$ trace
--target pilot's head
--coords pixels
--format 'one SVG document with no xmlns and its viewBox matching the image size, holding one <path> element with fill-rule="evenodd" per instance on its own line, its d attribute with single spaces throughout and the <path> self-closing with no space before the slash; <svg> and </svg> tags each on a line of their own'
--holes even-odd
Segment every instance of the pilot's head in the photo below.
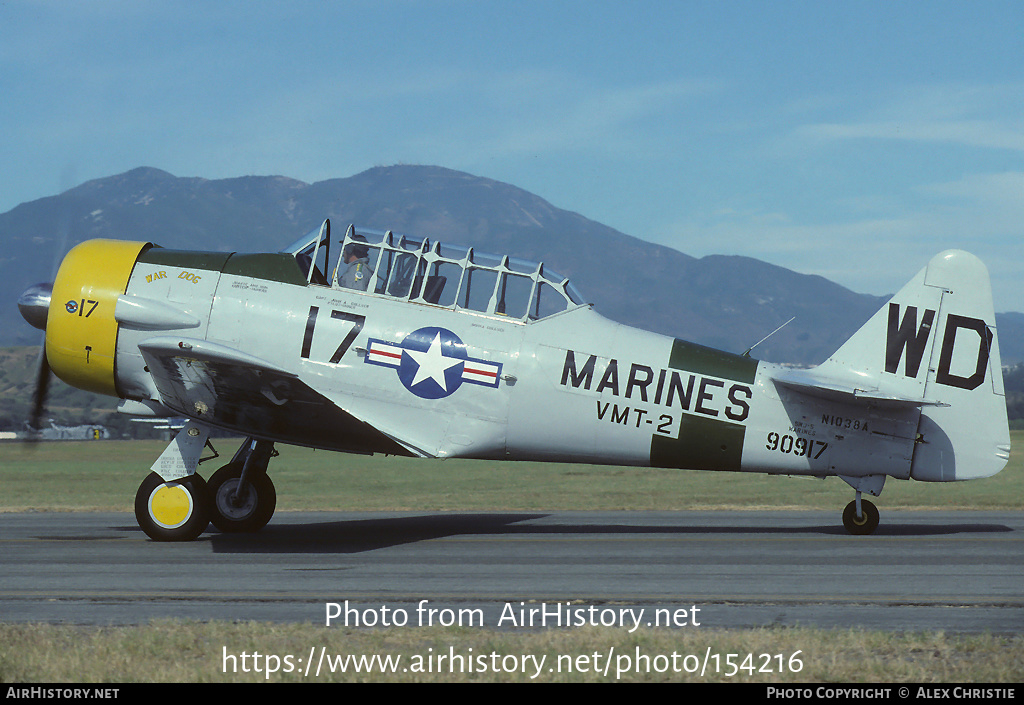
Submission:
<svg viewBox="0 0 1024 705">
<path fill-rule="evenodd" d="M 345 246 L 343 254 L 343 260 L 347 263 L 368 257 L 369 251 L 367 245 L 362 243 L 366 243 L 365 237 L 357 233 L 351 237 L 349 244 Z"/>
</svg>

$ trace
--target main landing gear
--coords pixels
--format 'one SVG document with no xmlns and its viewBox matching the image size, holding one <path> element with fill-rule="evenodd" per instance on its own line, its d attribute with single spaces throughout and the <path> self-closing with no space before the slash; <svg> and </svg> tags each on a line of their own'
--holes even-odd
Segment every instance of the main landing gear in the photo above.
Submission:
<svg viewBox="0 0 1024 705">
<path fill-rule="evenodd" d="M 202 477 L 195 475 L 167 482 L 156 472 L 151 472 L 140 485 L 135 498 L 135 514 L 140 527 L 154 541 L 191 541 L 198 537 L 206 528 L 209 522 L 209 506 L 207 486 Z"/>
<path fill-rule="evenodd" d="M 135 501 L 135 515 L 142 530 L 154 541 L 190 541 L 196 539 L 211 522 L 222 532 L 256 532 L 268 523 L 276 509 L 276 490 L 267 473 L 268 461 L 277 454 L 271 442 L 250 439 L 243 443 L 230 462 L 215 472 L 208 482 L 195 473 L 166 481 L 158 472 L 151 472 L 139 487 Z M 198 453 L 206 444 L 206 432 L 201 430 L 192 437 L 181 437 L 191 428 L 187 425 L 157 463 L 181 461 L 185 468 L 195 468 L 199 462 Z"/>
<path fill-rule="evenodd" d="M 215 472 L 208 484 L 211 507 L 211 522 L 223 532 L 255 532 L 267 524 L 271 518 L 276 507 L 276 490 L 266 471 L 273 452 L 273 444 L 265 441 L 253 442 L 245 459 L 232 461 Z"/>
</svg>

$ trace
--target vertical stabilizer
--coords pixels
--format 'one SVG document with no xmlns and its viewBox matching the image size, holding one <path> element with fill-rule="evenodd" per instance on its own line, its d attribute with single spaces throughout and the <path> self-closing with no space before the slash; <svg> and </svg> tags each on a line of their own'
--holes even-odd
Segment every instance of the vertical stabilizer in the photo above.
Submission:
<svg viewBox="0 0 1024 705">
<path fill-rule="evenodd" d="M 979 259 L 964 251 L 950 250 L 936 256 L 829 359 L 815 373 L 870 393 L 920 400 L 922 408 L 910 477 L 928 481 L 948 481 L 986 477 L 1001 471 L 1009 457 L 1009 435 L 991 287 L 987 270 Z"/>
</svg>

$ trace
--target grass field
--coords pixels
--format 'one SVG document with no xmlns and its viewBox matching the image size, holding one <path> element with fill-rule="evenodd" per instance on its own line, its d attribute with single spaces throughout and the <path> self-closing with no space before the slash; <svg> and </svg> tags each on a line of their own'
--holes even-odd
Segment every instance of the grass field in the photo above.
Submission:
<svg viewBox="0 0 1024 705">
<path fill-rule="evenodd" d="M 1017 683 L 1024 679 L 1024 635 L 907 634 L 856 629 L 650 630 L 635 633 L 599 628 L 516 633 L 479 629 L 424 629 L 336 630 L 319 625 L 172 621 L 133 626 L 20 625 L 0 623 L 0 682 L 178 682 L 529 681 L 525 673 L 336 673 L 312 680 L 295 673 L 224 673 L 222 650 L 298 655 L 323 646 L 330 654 L 392 654 L 407 660 L 429 653 L 547 655 L 549 665 L 560 656 L 602 653 L 688 654 L 725 654 L 800 653 L 800 670 L 780 672 L 694 673 L 663 671 L 624 674 L 619 681 L 818 683 Z M 640 509 L 663 510 L 785 508 L 825 509 L 839 513 L 854 493 L 844 482 L 755 475 L 533 463 L 498 463 L 353 456 L 284 446 L 270 468 L 278 490 L 278 510 L 412 510 L 427 511 Z M 146 440 L 25 444 L 0 444 L 0 511 L 131 511 L 135 490 L 165 444 Z M 974 482 L 941 484 L 889 481 L 877 503 L 883 509 L 1024 509 L 1024 432 L 1012 432 L 1015 451 L 1007 468 L 995 477 Z M 544 673 L 539 681 L 613 681 L 594 672 Z M 206 477 L 232 456 L 237 443 L 218 441 L 221 457 L 200 467 Z"/>
<path fill-rule="evenodd" d="M 442 461 L 376 456 L 357 456 L 285 446 L 269 468 L 278 491 L 278 510 L 433 510 L 674 510 L 778 508 L 840 510 L 854 496 L 850 487 L 836 477 L 824 480 L 739 473 L 722 473 L 602 466 L 448 460 Z M 166 444 L 154 441 L 87 441 L 0 445 L 0 511 L 131 511 L 136 489 Z M 888 480 L 877 504 L 884 509 L 1024 509 L 1024 431 L 1011 432 L 1014 451 L 1007 467 L 993 478 L 962 483 L 928 483 Z M 214 443 L 222 457 L 200 465 L 200 473 L 206 477 L 232 456 L 238 442 L 225 440 Z"/>
<path fill-rule="evenodd" d="M 769 628 L 746 630 L 627 630 L 596 627 L 518 633 L 434 627 L 363 630 L 339 630 L 300 624 L 228 623 L 199 624 L 174 621 L 135 627 L 86 628 L 62 625 L 0 625 L 0 682 L 122 682 L 529 682 L 537 670 L 531 666 L 513 671 L 510 665 L 525 655 L 546 660 L 535 682 L 705 682 L 734 683 L 959 683 L 1018 684 L 1024 674 L 1024 638 L 1018 636 L 927 634 L 793 628 Z M 288 671 L 283 659 L 276 674 L 253 672 L 251 657 L 248 672 L 242 673 L 238 654 L 294 655 L 296 659 L 322 647 L 331 656 L 370 655 L 401 657 L 409 672 L 323 672 L 318 676 Z M 480 656 L 500 655 L 499 667 L 488 672 L 438 673 L 436 655 L 458 654 Z M 612 654 L 609 673 L 593 672 L 605 664 L 592 656 Z M 224 673 L 224 651 L 234 655 L 236 672 Z M 715 659 L 702 677 L 698 665 L 707 653 L 719 656 Z M 423 672 L 413 670 L 417 658 L 423 658 Z M 760 654 L 784 655 L 765 660 Z"/>
</svg>

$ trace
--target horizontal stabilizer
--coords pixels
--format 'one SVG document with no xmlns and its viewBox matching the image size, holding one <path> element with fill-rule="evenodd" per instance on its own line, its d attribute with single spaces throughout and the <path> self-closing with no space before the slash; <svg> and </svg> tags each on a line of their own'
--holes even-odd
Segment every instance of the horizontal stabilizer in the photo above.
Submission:
<svg viewBox="0 0 1024 705">
<path fill-rule="evenodd" d="M 838 382 L 815 374 L 813 370 L 789 370 L 772 376 L 776 384 L 796 392 L 820 398 L 847 403 L 869 403 L 874 406 L 884 407 L 917 406 L 917 407 L 932 406 L 940 407 L 949 405 L 937 400 L 902 395 L 878 389 L 861 388 Z"/>
</svg>

